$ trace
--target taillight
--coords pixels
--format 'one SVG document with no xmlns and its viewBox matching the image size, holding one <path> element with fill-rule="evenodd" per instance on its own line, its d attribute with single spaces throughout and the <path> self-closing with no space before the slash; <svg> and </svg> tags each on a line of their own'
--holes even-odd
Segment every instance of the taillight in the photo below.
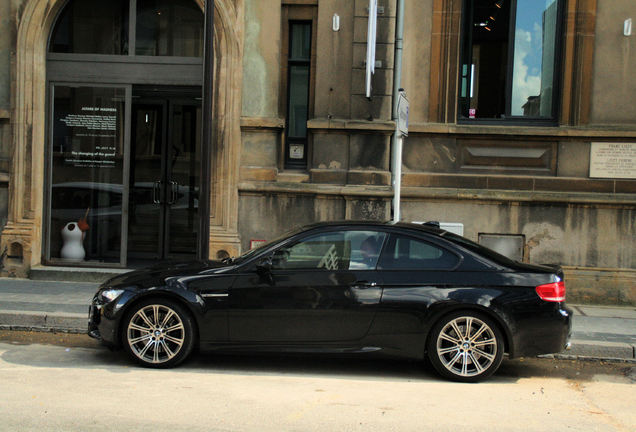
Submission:
<svg viewBox="0 0 636 432">
<path fill-rule="evenodd" d="M 560 302 L 565 301 L 565 297 L 566 293 L 565 285 L 563 281 L 558 282 L 540 285 L 535 288 L 536 292 L 541 299 L 545 301 L 554 302 Z"/>
</svg>

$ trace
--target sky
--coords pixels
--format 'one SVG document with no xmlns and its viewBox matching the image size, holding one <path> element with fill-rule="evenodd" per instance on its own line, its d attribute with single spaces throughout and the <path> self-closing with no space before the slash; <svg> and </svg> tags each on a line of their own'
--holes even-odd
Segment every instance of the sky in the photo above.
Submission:
<svg viewBox="0 0 636 432">
<path fill-rule="evenodd" d="M 526 103 L 529 96 L 536 96 L 541 93 L 542 50 L 543 43 L 542 38 L 543 12 L 558 0 L 517 0 L 515 48 L 512 101 L 512 115 L 523 115 L 522 106 Z"/>
</svg>

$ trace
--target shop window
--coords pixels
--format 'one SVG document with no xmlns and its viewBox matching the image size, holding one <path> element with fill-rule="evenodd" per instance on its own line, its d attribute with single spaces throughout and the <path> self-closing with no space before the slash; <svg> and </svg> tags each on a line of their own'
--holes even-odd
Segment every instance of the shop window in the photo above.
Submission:
<svg viewBox="0 0 636 432">
<path fill-rule="evenodd" d="M 50 45 L 50 52 L 59 53 L 124 55 L 128 53 L 129 0 L 70 0 L 61 13 L 52 34 Z"/>
<path fill-rule="evenodd" d="M 203 15 L 198 5 L 193 0 L 137 0 L 136 43 L 136 55 L 167 56 L 202 57 L 203 53 Z"/>
<path fill-rule="evenodd" d="M 307 127 L 307 122 L 312 113 L 313 97 L 313 82 L 315 73 L 315 8 L 307 6 L 301 7 L 286 6 L 283 11 L 283 40 L 287 42 L 283 47 L 283 71 L 285 95 L 283 99 L 286 103 L 283 108 L 286 118 L 284 158 L 285 168 L 300 169 L 305 169 L 307 165 L 309 145 L 309 137 Z"/>
<path fill-rule="evenodd" d="M 51 146 L 50 198 L 49 245 L 51 258 L 83 260 L 98 262 L 119 262 L 122 218 L 123 168 L 124 143 L 123 136 L 125 89 L 119 87 L 54 85 L 53 90 L 53 122 Z M 75 241 L 79 245 L 83 244 L 85 256 L 77 257 L 71 245 Z M 75 234 L 80 240 L 74 238 Z"/>
<path fill-rule="evenodd" d="M 462 49 L 459 76 L 459 95 L 458 118 L 459 122 L 520 122 L 524 124 L 534 122 L 556 124 L 557 114 L 558 87 L 562 10 L 562 0 L 465 0 L 463 11 Z"/>
<path fill-rule="evenodd" d="M 196 57 L 203 57 L 204 17 L 198 4 L 192 0 L 70 0 L 58 17 L 50 42 L 49 51 L 55 53 L 125 55 Z M 131 39 L 130 34 L 136 36 Z"/>
</svg>

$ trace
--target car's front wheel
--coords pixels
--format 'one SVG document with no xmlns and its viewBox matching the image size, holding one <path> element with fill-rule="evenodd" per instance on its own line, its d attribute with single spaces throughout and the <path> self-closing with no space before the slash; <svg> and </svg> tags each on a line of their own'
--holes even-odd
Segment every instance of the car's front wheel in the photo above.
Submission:
<svg viewBox="0 0 636 432">
<path fill-rule="evenodd" d="M 137 304 L 127 315 L 123 322 L 122 341 L 125 349 L 131 357 L 143 366 L 159 368 L 173 367 L 185 360 L 193 350 L 195 334 L 192 318 L 179 304 L 165 299 L 150 299 Z"/>
<path fill-rule="evenodd" d="M 491 376 L 499 367 L 503 359 L 504 349 L 503 335 L 497 326 L 491 319 L 480 313 L 465 311 L 451 314 L 438 321 L 431 331 L 427 346 L 428 357 L 431 363 L 440 375 L 449 379 L 462 382 L 476 382 Z"/>
</svg>

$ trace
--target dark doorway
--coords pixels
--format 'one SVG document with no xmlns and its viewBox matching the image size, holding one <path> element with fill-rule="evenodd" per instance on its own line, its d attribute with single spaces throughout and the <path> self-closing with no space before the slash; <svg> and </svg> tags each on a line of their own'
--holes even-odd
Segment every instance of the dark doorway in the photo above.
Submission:
<svg viewBox="0 0 636 432">
<path fill-rule="evenodd" d="M 196 258 L 199 239 L 199 207 L 202 109 L 201 111 L 201 87 L 157 87 L 135 86 L 133 90 L 131 122 L 129 202 L 127 250 L 129 265 L 143 264 L 148 261 L 167 259 Z"/>
</svg>

